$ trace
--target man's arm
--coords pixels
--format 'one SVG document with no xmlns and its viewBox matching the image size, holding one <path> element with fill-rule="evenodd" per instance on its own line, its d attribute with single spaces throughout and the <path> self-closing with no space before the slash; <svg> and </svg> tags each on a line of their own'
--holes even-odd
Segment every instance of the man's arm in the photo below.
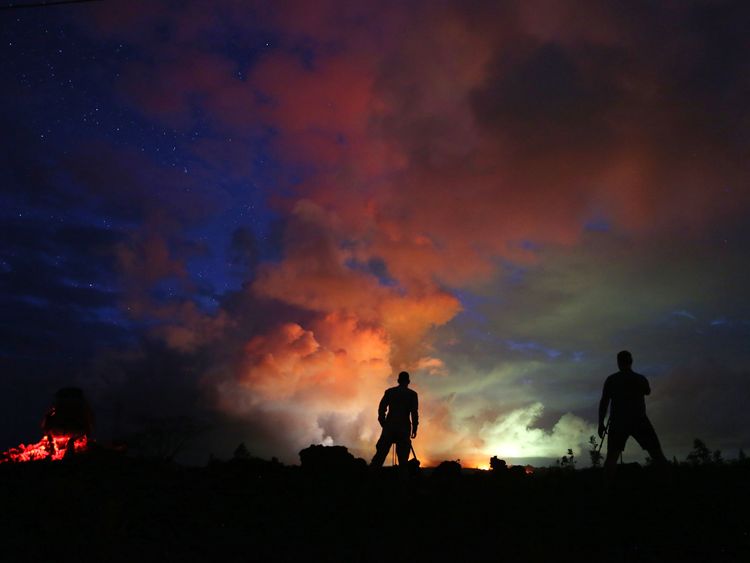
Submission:
<svg viewBox="0 0 750 563">
<path fill-rule="evenodd" d="M 606 428 L 604 424 L 604 420 L 607 413 L 608 408 L 610 400 L 610 395 L 607 383 L 607 381 L 605 381 L 602 394 L 599 405 L 598 428 L 598 433 L 600 438 L 603 438 Z"/>
<path fill-rule="evenodd" d="M 386 410 L 388 406 L 388 396 L 386 392 L 381 400 L 379 404 L 378 411 L 378 421 L 381 426 L 384 426 L 386 414 Z"/>
<path fill-rule="evenodd" d="M 414 399 L 411 411 L 412 430 L 411 434 L 411 438 L 416 438 L 417 432 L 417 428 L 419 423 L 418 406 L 418 396 L 416 392 L 414 394 Z"/>
<path fill-rule="evenodd" d="M 650 395 L 651 392 L 650 385 L 647 378 L 644 375 L 643 380 L 643 391 L 644 395 Z"/>
</svg>

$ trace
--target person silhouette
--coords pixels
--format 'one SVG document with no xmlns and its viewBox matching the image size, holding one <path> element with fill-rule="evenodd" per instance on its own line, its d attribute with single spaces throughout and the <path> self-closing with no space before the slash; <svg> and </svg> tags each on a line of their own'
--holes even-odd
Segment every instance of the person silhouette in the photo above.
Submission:
<svg viewBox="0 0 750 563">
<path fill-rule="evenodd" d="M 408 372 L 403 371 L 398 374 L 398 386 L 387 389 L 379 404 L 378 411 L 378 421 L 383 429 L 376 445 L 376 452 L 371 461 L 371 467 L 381 468 L 392 445 L 396 443 L 396 452 L 402 473 L 406 473 L 408 460 L 411 447 L 411 439 L 416 438 L 419 421 L 418 412 L 418 394 L 413 390 L 408 388 L 410 381 Z"/>
<path fill-rule="evenodd" d="M 617 460 L 624 448 L 628 437 L 633 436 L 641 447 L 648 452 L 652 460 L 657 463 L 667 463 L 658 438 L 654 429 L 646 414 L 644 397 L 652 392 L 647 378 L 632 370 L 633 359 L 630 352 L 623 350 L 617 354 L 618 372 L 611 375 L 605 381 L 599 407 L 599 423 L 598 434 L 602 440 L 607 430 L 604 421 L 610 402 L 611 407 L 608 430 L 607 454 L 604 467 L 610 473 L 616 468 Z"/>
</svg>

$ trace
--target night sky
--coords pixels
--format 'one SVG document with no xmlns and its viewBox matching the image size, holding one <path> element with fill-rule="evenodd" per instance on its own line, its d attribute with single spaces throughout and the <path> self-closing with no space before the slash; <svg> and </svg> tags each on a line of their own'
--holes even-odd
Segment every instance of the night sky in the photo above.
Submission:
<svg viewBox="0 0 750 563">
<path fill-rule="evenodd" d="M 511 459 L 555 459 L 571 448 L 580 455 L 594 427 L 603 378 L 616 370 L 615 354 L 627 348 L 654 391 L 646 404 L 667 456 L 683 458 L 697 437 L 731 458 L 750 445 L 750 224 L 750 5 L 739 1 L 624 2 L 336 1 L 215 2 L 107 0 L 53 7 L 0 10 L 2 129 L 0 212 L 0 450 L 40 438 L 39 422 L 56 389 L 67 384 L 83 387 L 97 414 L 96 438 L 104 442 L 136 432 L 150 421 L 188 417 L 204 429 L 182 459 L 202 463 L 212 454 L 226 457 L 243 440 L 252 453 L 296 463 L 298 450 L 312 443 L 340 444 L 369 459 L 378 435 L 377 403 L 400 369 L 408 369 L 420 398 L 422 425 L 414 447 L 427 463 L 460 458 L 465 465 L 485 465 L 492 454 Z M 643 459 L 639 447 L 630 441 L 624 458 Z"/>
</svg>

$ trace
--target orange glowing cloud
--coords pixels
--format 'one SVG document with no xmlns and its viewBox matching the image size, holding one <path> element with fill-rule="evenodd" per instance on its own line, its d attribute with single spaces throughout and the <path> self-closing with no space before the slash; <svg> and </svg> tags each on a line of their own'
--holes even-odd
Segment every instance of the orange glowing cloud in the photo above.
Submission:
<svg viewBox="0 0 750 563">
<path fill-rule="evenodd" d="M 359 322 L 355 317 L 331 314 L 313 321 L 307 329 L 296 323 L 286 323 L 250 339 L 243 348 L 243 358 L 239 365 L 237 377 L 228 378 L 219 386 L 218 397 L 223 409 L 239 417 L 256 417 L 283 416 L 286 425 L 293 425 L 292 435 L 286 437 L 298 448 L 314 443 L 345 443 L 364 455 L 378 431 L 376 411 L 373 401 L 389 383 L 390 369 L 390 343 L 384 330 Z"/>
<path fill-rule="evenodd" d="M 336 219 L 309 202 L 300 202 L 296 208 L 289 225 L 285 247 L 287 251 L 284 261 L 279 264 L 267 264 L 262 267 L 252 287 L 255 294 L 267 298 L 271 298 L 322 313 L 339 312 L 382 327 L 393 343 L 395 365 L 404 365 L 419 358 L 421 341 L 429 329 L 447 322 L 461 309 L 457 299 L 426 280 L 422 280 L 422 285 L 404 293 L 398 289 L 381 283 L 375 275 L 352 268 L 348 263 L 355 256 L 340 245 L 334 234 Z"/>
<path fill-rule="evenodd" d="M 388 358 L 390 347 L 384 333 L 376 329 L 360 326 L 354 318 L 344 318 L 333 314 L 313 323 L 314 330 L 305 330 L 299 324 L 287 323 L 269 333 L 253 337 L 244 348 L 245 363 L 240 380 L 246 386 L 254 391 L 259 400 L 287 400 L 308 403 L 326 403 L 329 407 L 340 402 L 355 401 L 372 388 L 367 382 L 375 380 L 382 385 L 383 377 L 390 372 Z"/>
<path fill-rule="evenodd" d="M 281 259 L 260 264 L 236 301 L 274 303 L 293 311 L 276 322 L 266 320 L 241 337 L 239 359 L 216 386 L 220 408 L 239 417 L 273 409 L 294 422 L 295 442 L 331 440 L 364 447 L 376 435 L 374 408 L 390 374 L 403 368 L 450 375 L 431 344 L 434 329 L 448 324 L 462 310 L 457 291 L 484 288 L 501 274 L 501 263 L 529 264 L 540 259 L 539 247 L 573 247 L 582 241 L 588 221 L 601 220 L 611 229 L 641 242 L 655 236 L 687 236 L 747 209 L 745 148 L 722 133 L 732 124 L 717 121 L 718 109 L 740 108 L 740 102 L 705 92 L 688 71 L 671 75 L 664 69 L 684 66 L 683 37 L 664 37 L 660 49 L 653 48 L 659 22 L 617 21 L 618 7 L 590 6 L 584 27 L 577 7 L 546 3 L 548 9 L 532 9 L 525 3 L 426 3 L 413 10 L 393 2 L 374 8 L 345 2 L 285 2 L 255 8 L 278 33 L 279 45 L 257 54 L 244 79 L 237 78 L 237 63 L 188 38 L 202 38 L 200 10 L 179 16 L 182 46 L 151 65 L 134 63 L 131 73 L 149 76 L 124 94 L 147 113 L 173 123 L 191 124 L 190 100 L 199 99 L 213 126 L 226 135 L 241 135 L 269 128 L 274 159 L 304 171 L 292 183 L 282 174 L 283 195 L 270 193 L 268 198 L 285 223 Z M 484 428 L 471 428 L 452 417 L 450 395 L 437 396 L 426 384 L 422 436 L 426 458 L 459 451 L 479 459 L 486 449 L 527 438 L 547 454 L 589 430 L 582 419 L 565 417 L 551 434 L 528 430 L 543 412 L 541 403 L 514 410 Z M 191 328 L 164 333 L 173 348 L 192 349 L 245 322 L 251 306 L 238 313 L 227 306 L 215 321 L 203 322 L 188 310 L 177 315 Z M 138 278 L 138 265 L 155 276 L 183 274 L 158 241 L 144 243 L 142 256 L 132 248 L 120 249 L 121 268 Z M 251 156 L 236 150 L 228 166 L 243 170 Z M 245 13 L 232 2 L 229 14 Z"/>
</svg>

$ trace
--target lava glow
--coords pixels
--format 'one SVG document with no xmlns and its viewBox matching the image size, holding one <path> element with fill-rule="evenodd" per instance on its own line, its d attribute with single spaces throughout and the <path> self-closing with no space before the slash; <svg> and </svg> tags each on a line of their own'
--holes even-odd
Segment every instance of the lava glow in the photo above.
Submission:
<svg viewBox="0 0 750 563">
<path fill-rule="evenodd" d="M 42 460 L 48 460 L 57 461 L 61 460 L 68 454 L 77 454 L 86 451 L 88 444 L 88 440 L 86 436 L 75 437 L 67 435 L 60 435 L 58 436 L 48 436 L 36 443 L 27 445 L 22 444 L 17 447 L 12 448 L 0 456 L 0 463 L 11 462 L 24 462 Z"/>
</svg>

